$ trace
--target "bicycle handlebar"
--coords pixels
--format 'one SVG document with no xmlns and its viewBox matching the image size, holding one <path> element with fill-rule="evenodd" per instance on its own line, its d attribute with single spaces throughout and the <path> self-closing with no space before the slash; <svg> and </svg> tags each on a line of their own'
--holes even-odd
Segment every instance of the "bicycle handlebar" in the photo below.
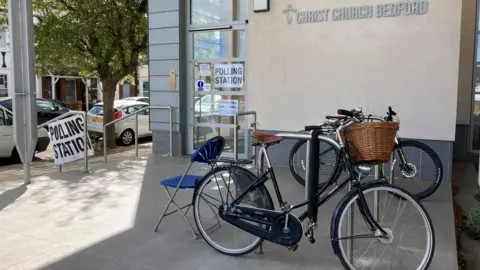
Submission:
<svg viewBox="0 0 480 270">
<path fill-rule="evenodd" d="M 344 115 L 334 116 L 328 116 L 327 114 L 326 119 L 329 120 L 344 120 L 348 118 L 349 117 Z"/>
</svg>

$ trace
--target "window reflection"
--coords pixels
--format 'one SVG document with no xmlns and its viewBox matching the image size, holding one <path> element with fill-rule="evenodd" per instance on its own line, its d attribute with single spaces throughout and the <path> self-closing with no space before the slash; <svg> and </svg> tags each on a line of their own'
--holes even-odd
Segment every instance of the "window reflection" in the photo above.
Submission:
<svg viewBox="0 0 480 270">
<path fill-rule="evenodd" d="M 230 22 L 233 21 L 245 21 L 248 17 L 248 4 L 249 0 L 191 0 L 191 24 L 194 25 L 213 24 Z"/>
<path fill-rule="evenodd" d="M 245 111 L 245 96 L 223 95 L 214 94 L 210 95 L 201 95 L 195 96 L 194 103 L 195 123 L 205 123 L 228 124 L 234 124 L 234 117 L 237 113 Z"/>
<path fill-rule="evenodd" d="M 210 31 L 194 32 L 194 58 L 197 59 L 232 58 L 245 57 L 246 49 L 245 30 L 235 30 L 233 31 Z"/>
<path fill-rule="evenodd" d="M 477 31 L 477 46 L 476 53 L 475 78 L 475 84 L 473 100 L 474 104 L 473 113 L 473 121 L 472 125 L 473 131 L 472 142 L 472 146 L 473 150 L 479 150 L 480 146 L 480 51 L 479 47 L 480 43 L 480 31 Z M 480 20 L 476 23 L 478 23 L 478 30 L 480 30 Z"/>
</svg>

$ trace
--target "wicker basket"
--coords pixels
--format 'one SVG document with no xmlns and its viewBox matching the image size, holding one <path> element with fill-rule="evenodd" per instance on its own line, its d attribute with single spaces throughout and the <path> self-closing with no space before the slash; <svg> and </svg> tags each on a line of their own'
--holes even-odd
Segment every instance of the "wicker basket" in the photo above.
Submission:
<svg viewBox="0 0 480 270">
<path fill-rule="evenodd" d="M 342 138 L 350 155 L 352 163 L 355 165 L 362 164 L 366 164 L 375 165 L 389 162 L 393 151 L 395 136 L 399 126 L 398 122 L 365 122 L 363 123 L 355 124 L 347 128 L 342 134 Z"/>
</svg>

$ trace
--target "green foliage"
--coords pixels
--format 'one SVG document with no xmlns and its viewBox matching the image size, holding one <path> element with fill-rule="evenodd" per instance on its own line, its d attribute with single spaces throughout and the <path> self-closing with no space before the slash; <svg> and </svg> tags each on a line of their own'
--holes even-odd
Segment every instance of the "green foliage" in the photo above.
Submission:
<svg viewBox="0 0 480 270">
<path fill-rule="evenodd" d="M 478 192 L 474 194 L 474 198 L 479 204 L 480 202 L 480 192 Z"/>
<path fill-rule="evenodd" d="M 77 73 L 88 77 L 97 74 L 102 81 L 108 80 L 116 83 L 125 76 L 134 72 L 139 63 L 140 57 L 146 55 L 148 43 L 148 37 L 147 0 L 34 0 L 34 12 L 36 20 L 35 34 L 36 65 L 38 74 L 44 75 L 49 72 L 58 73 Z M 7 0 L 0 0 L 0 24 L 6 20 L 7 14 Z"/>
<path fill-rule="evenodd" d="M 466 231 L 469 236 L 473 239 L 478 240 L 480 239 L 480 205 L 476 205 L 476 206 L 472 208 L 469 212 L 467 216 L 466 227 Z"/>
<path fill-rule="evenodd" d="M 148 0 L 33 0 L 33 13 L 35 21 L 34 36 L 37 75 L 45 75 L 49 72 L 60 74 L 69 74 L 74 73 L 87 77 L 97 75 L 103 83 L 104 117 L 105 124 L 113 119 L 113 102 L 116 84 L 128 75 L 134 73 L 136 69 L 141 63 L 141 58 L 146 58 L 148 46 L 148 27 L 147 6 Z M 7 8 L 7 0 L 0 0 L 0 25 L 5 25 L 8 17 Z M 109 147 L 114 147 L 114 136 L 109 136 Z M 109 135 L 115 131 L 112 124 L 108 129 Z"/>
</svg>

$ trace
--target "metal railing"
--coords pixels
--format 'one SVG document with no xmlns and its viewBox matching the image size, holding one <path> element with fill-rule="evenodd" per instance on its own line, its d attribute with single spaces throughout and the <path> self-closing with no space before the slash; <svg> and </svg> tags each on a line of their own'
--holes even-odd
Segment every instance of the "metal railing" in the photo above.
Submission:
<svg viewBox="0 0 480 270">
<path fill-rule="evenodd" d="M 107 131 L 107 127 L 121 121 L 131 117 L 135 117 L 135 126 L 134 130 L 135 144 L 135 153 L 138 158 L 138 114 L 147 110 L 151 110 L 155 109 L 162 110 L 169 110 L 169 122 L 170 130 L 169 128 L 170 142 L 170 150 L 169 155 L 173 155 L 173 108 L 169 106 L 148 106 L 137 111 L 133 113 L 118 119 L 112 121 L 104 125 L 103 128 L 104 158 L 104 162 L 107 163 L 107 142 L 106 137 Z"/>
<path fill-rule="evenodd" d="M 257 115 L 256 111 L 247 111 L 245 112 L 238 113 L 235 115 L 234 122 L 234 159 L 237 160 L 238 158 L 238 129 L 239 131 L 240 127 L 238 124 L 238 117 L 240 116 L 244 116 L 253 115 L 254 121 L 251 125 L 252 129 L 253 127 L 253 132 L 256 132 L 257 126 Z M 254 151 L 254 156 L 256 156 L 256 147 L 253 147 Z M 256 165 L 256 158 L 253 159 L 254 165 Z"/>
<path fill-rule="evenodd" d="M 79 111 L 70 111 L 66 113 L 65 113 L 42 124 L 37 126 L 38 130 L 45 127 L 60 120 L 67 118 L 73 115 L 83 115 L 84 125 L 84 171 L 88 172 L 88 148 L 87 144 L 88 140 L 88 133 L 87 116 L 87 112 Z M 62 166 L 60 163 L 59 168 L 59 172 L 62 172 Z"/>
</svg>

